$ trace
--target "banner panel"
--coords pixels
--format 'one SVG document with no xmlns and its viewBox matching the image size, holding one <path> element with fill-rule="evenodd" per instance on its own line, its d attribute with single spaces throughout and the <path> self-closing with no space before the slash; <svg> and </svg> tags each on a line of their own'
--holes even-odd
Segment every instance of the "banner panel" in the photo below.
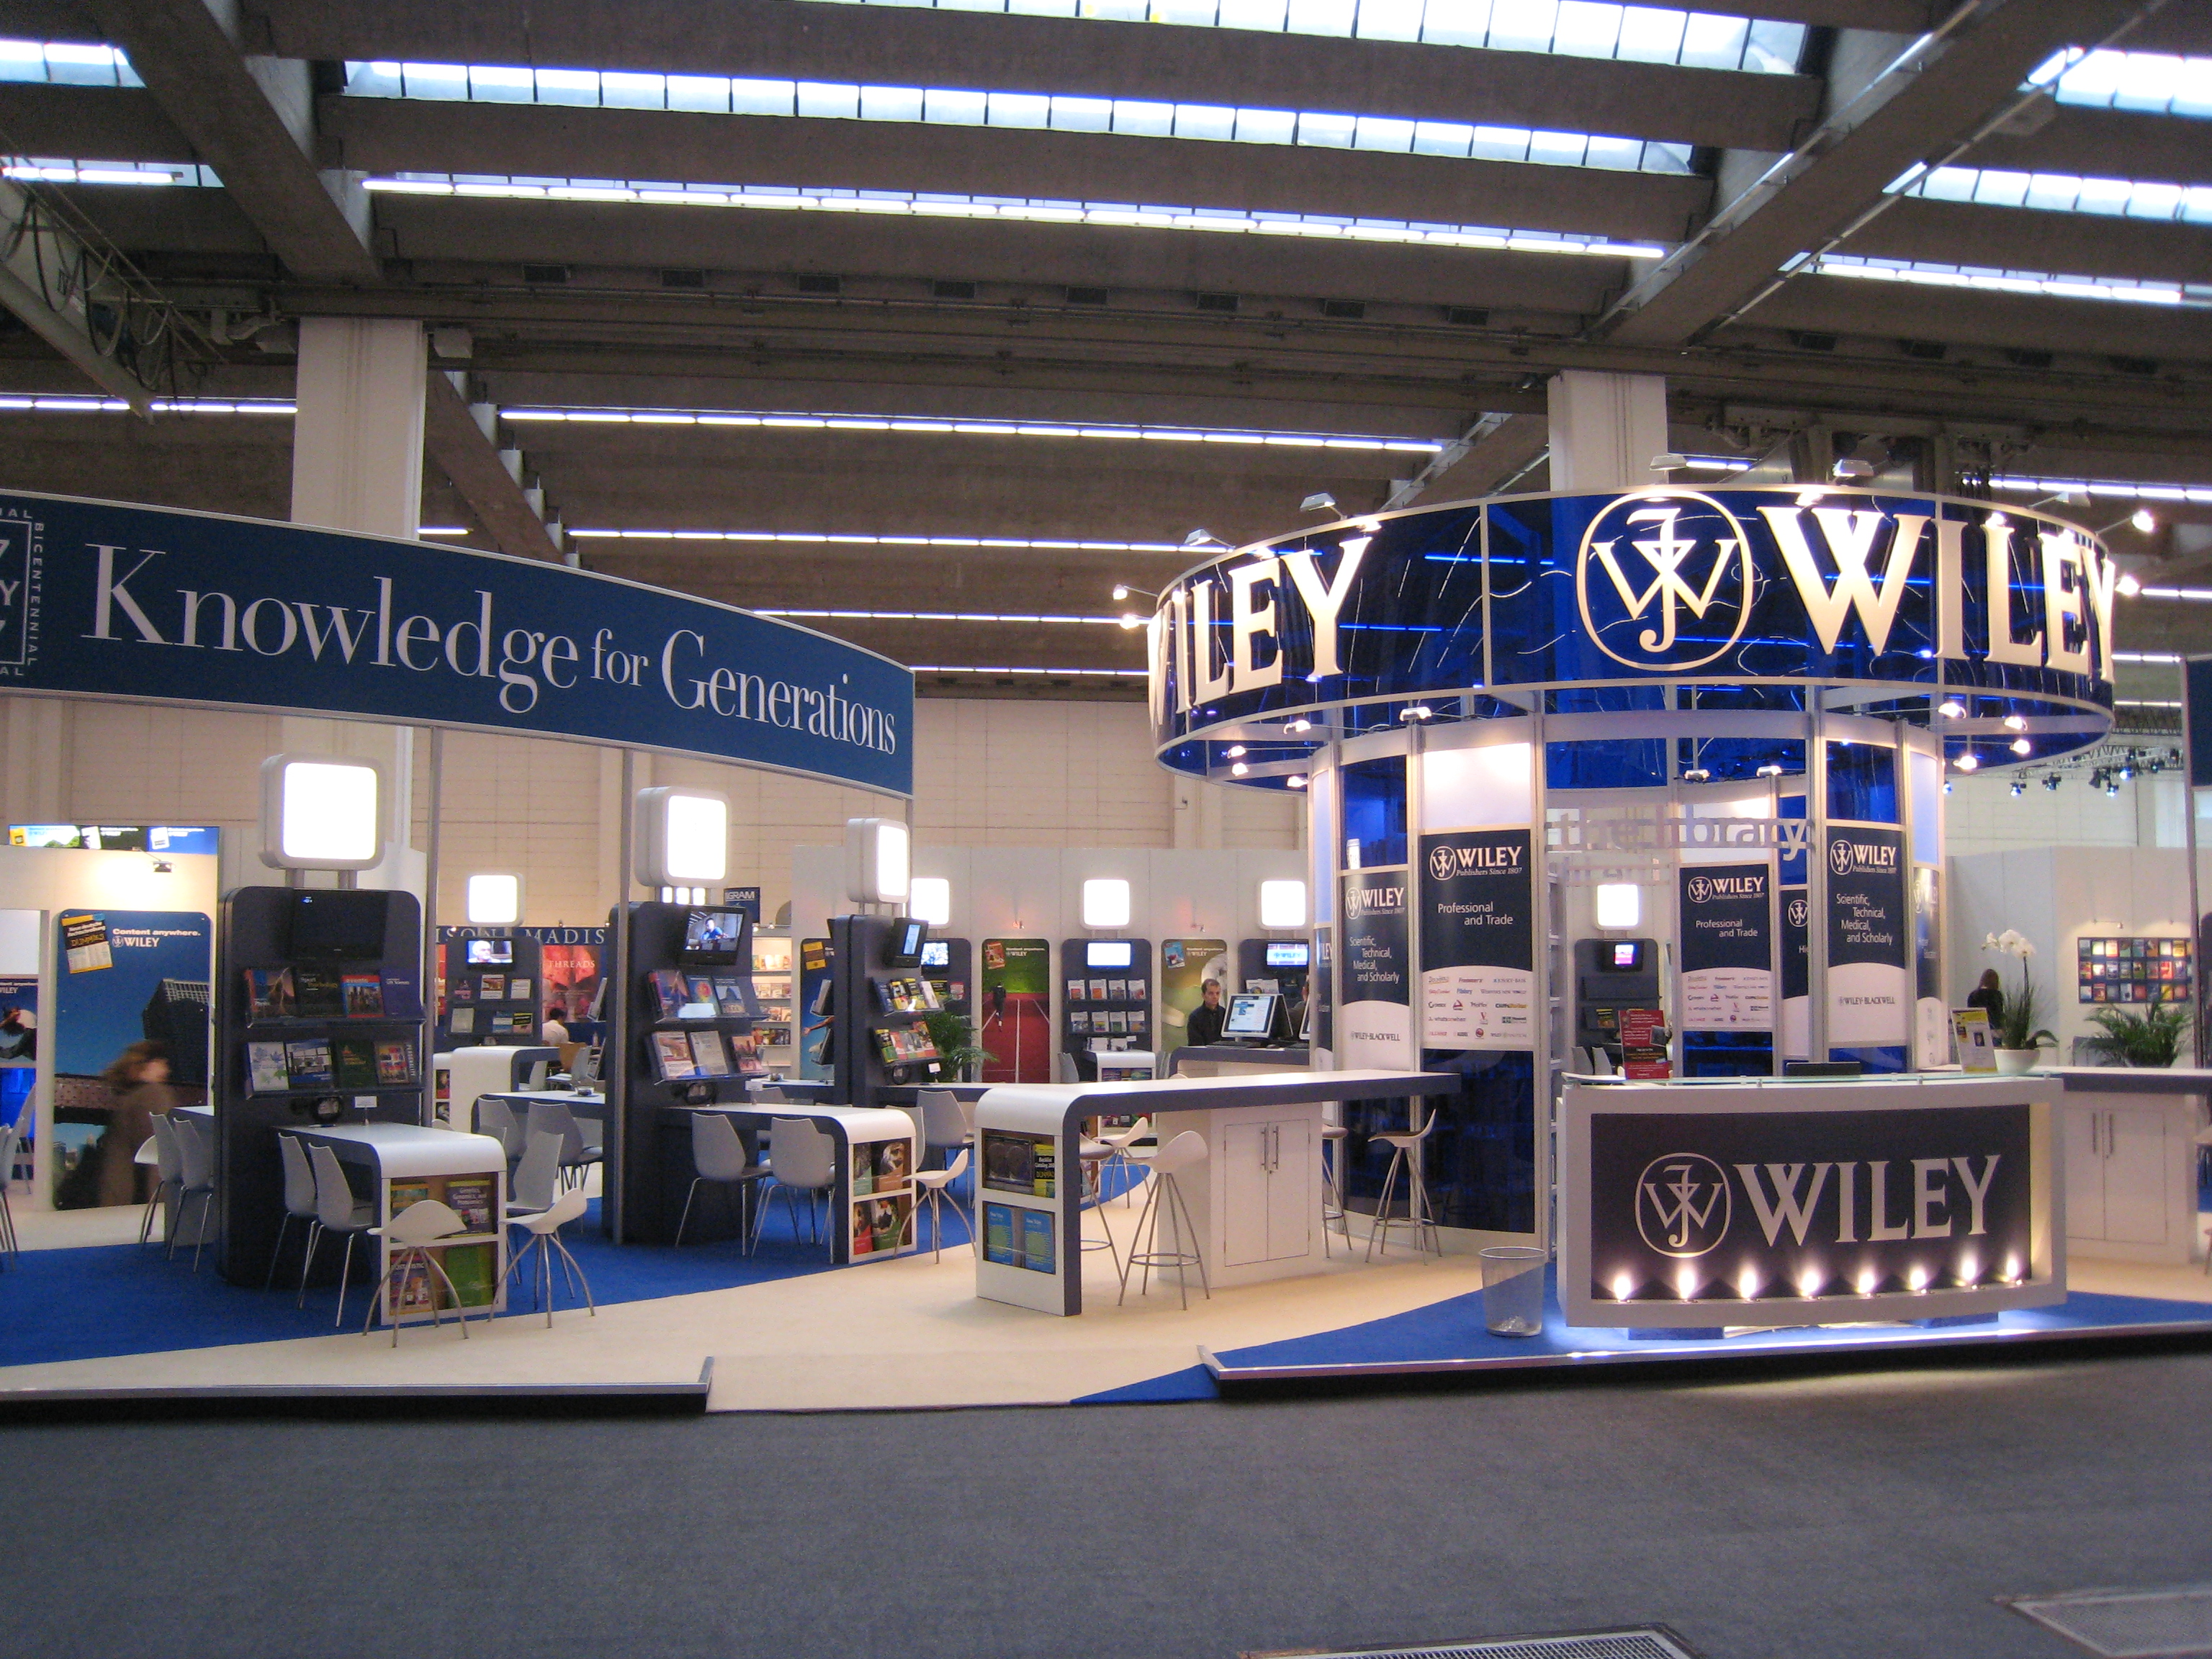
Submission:
<svg viewBox="0 0 2212 1659">
<path fill-rule="evenodd" d="M 1831 1048 L 1905 1044 L 1910 1036 L 1911 991 L 1907 871 L 1903 830 L 1893 828 L 1841 824 L 1830 829 L 1827 838 L 1827 943 L 1828 1042 Z"/>
<path fill-rule="evenodd" d="M 1770 904 L 1771 878 L 1770 866 L 1759 864 L 1689 866 L 1680 870 L 1680 957 L 1683 981 L 1683 1027 L 1685 1030 L 1771 1030 L 1773 1016 L 1773 943 Z"/>
<path fill-rule="evenodd" d="M 1425 1048 L 1434 1049 L 1527 1049 L 1534 1042 L 1534 884 L 1532 831 L 1526 826 L 1442 832 L 1420 837 L 1422 990 Z"/>
<path fill-rule="evenodd" d="M 1407 869 L 1402 866 L 1385 869 L 1351 872 L 1342 877 L 1344 1006 L 1340 1013 L 1342 1061 L 1346 1066 L 1413 1070 L 1408 948 Z"/>
</svg>

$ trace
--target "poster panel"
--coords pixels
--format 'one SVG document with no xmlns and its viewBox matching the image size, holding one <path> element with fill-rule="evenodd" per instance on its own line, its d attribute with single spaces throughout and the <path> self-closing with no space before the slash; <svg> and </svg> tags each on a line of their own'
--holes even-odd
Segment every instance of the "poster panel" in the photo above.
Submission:
<svg viewBox="0 0 2212 1659">
<path fill-rule="evenodd" d="M 213 926 L 204 913 L 64 908 L 56 916 L 57 999 L 51 1030 L 54 1074 L 53 1203 L 58 1209 L 143 1202 L 142 1172 L 132 1162 L 139 1146 L 150 1136 L 150 1111 L 205 1101 L 210 1048 L 209 1012 Z M 104 1075 L 137 1044 L 157 1043 L 166 1076 L 146 1073 L 114 1085 Z"/>
<path fill-rule="evenodd" d="M 799 939 L 797 945 L 797 1036 L 799 1045 L 798 1074 L 804 1079 L 830 1079 L 834 1072 L 830 1052 L 834 1012 L 823 1010 L 833 981 L 834 949 L 829 939 L 817 937 Z"/>
<path fill-rule="evenodd" d="M 1679 872 L 1680 960 L 1682 972 L 1684 1029 L 1700 1031 L 1770 1030 L 1773 1017 L 1773 980 L 1771 905 L 1771 869 L 1765 863 L 1686 866 Z"/>
<path fill-rule="evenodd" d="M 981 1079 L 986 1083 L 1050 1083 L 1054 1054 L 1048 997 L 1051 975 L 1049 943 L 1042 939 L 987 939 L 981 942 L 981 1018 L 976 1041 L 991 1056 L 983 1065 Z"/>
<path fill-rule="evenodd" d="M 22 1115 L 32 1099 L 36 1079 L 39 982 L 35 975 L 0 975 L 0 1127 L 21 1121 L 25 1137 L 31 1135 L 34 1123 Z M 12 1180 L 12 1171 L 0 1170 L 0 1181 Z"/>
<path fill-rule="evenodd" d="M 1340 1012 L 1340 1060 L 1346 1068 L 1413 1069 L 1410 1000 L 1407 868 L 1402 866 L 1352 872 L 1341 878 L 1344 1005 Z"/>
<path fill-rule="evenodd" d="M 1534 893 L 1532 831 L 1522 825 L 1445 831 L 1420 837 L 1422 1006 L 1425 1048 L 1434 1049 L 1528 1049 L 1534 1046 L 1536 988 L 1534 911 Z"/>
<path fill-rule="evenodd" d="M 1168 939 L 1162 942 L 1159 1015 L 1161 1024 L 1158 1047 L 1163 1054 L 1188 1044 L 1187 1029 L 1189 1014 L 1201 1005 L 1205 984 L 1210 981 L 1221 987 L 1224 1000 L 1235 985 L 1228 943 L 1219 939 Z"/>
<path fill-rule="evenodd" d="M 1847 824 L 1832 827 L 1827 836 L 1827 950 L 1828 1042 L 1831 1048 L 1904 1044 L 1910 1038 L 1911 988 L 1905 833 L 1898 828 Z"/>
<path fill-rule="evenodd" d="M 1783 1054 L 1785 1059 L 1809 1058 L 1809 897 L 1807 887 L 1785 885 L 1780 888 L 1782 1008 L 1779 1034 Z"/>
<path fill-rule="evenodd" d="M 1917 866 L 1912 872 L 1912 902 L 1915 991 L 1914 1065 L 1923 1068 L 1948 1064 L 1950 1057 L 1950 1023 L 1941 977 L 1941 871 L 1931 866 Z"/>
</svg>

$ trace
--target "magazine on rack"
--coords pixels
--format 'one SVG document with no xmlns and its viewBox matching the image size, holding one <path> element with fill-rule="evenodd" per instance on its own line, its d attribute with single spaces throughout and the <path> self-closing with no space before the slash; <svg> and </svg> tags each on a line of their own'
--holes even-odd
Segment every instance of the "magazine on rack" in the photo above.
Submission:
<svg viewBox="0 0 2212 1659">
<path fill-rule="evenodd" d="M 418 1080 L 412 1043 L 404 1041 L 386 1041 L 375 1044 L 377 1075 L 380 1082 L 386 1085 L 410 1084 Z"/>
<path fill-rule="evenodd" d="M 323 1039 L 304 1039 L 289 1042 L 284 1044 L 290 1087 L 294 1089 L 325 1088 L 333 1084 L 332 1059 L 330 1043 Z"/>
<path fill-rule="evenodd" d="M 290 1086 L 285 1044 L 281 1042 L 252 1042 L 247 1044 L 252 1093 L 284 1093 Z"/>
<path fill-rule="evenodd" d="M 655 1000 L 655 1019 L 662 1021 L 674 1020 L 682 1017 L 690 999 L 690 988 L 683 975 L 673 969 L 655 969 L 649 974 L 649 981 Z"/>
<path fill-rule="evenodd" d="M 303 1018 L 343 1017 L 345 1006 L 341 975 L 324 969 L 296 968 L 291 970 L 295 1014 Z"/>
<path fill-rule="evenodd" d="M 340 1089 L 363 1090 L 377 1087 L 379 1081 L 374 1045 L 368 1039 L 357 1036 L 336 1038 L 330 1043 L 334 1085 Z"/>
<path fill-rule="evenodd" d="M 732 1068 L 720 1033 L 710 1030 L 689 1033 L 689 1042 L 697 1076 L 706 1078 L 721 1078 L 732 1075 Z"/>
<path fill-rule="evenodd" d="M 453 1007 L 449 1014 L 449 1029 L 455 1036 L 474 1035 L 476 1010 L 473 1006 Z"/>
<path fill-rule="evenodd" d="M 680 1031 L 651 1033 L 651 1048 L 658 1077 L 664 1081 L 689 1080 L 696 1076 L 696 1065 L 687 1035 Z"/>
<path fill-rule="evenodd" d="M 348 972 L 341 976 L 345 1013 L 349 1018 L 383 1018 L 386 1012 L 382 976 L 379 974 Z"/>
<path fill-rule="evenodd" d="M 292 1018 L 294 1006 L 294 988 L 289 968 L 271 969 L 246 969 L 244 973 L 248 999 L 248 1018 L 252 1020 L 281 1019 Z"/>
</svg>

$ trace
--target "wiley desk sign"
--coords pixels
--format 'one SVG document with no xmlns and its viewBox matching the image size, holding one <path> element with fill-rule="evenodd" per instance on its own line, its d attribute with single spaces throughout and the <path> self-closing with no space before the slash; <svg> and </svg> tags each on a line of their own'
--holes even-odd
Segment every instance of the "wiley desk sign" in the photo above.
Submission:
<svg viewBox="0 0 2212 1659">
<path fill-rule="evenodd" d="M 2060 1299 L 2048 1255 L 2055 1245 L 2047 1086 L 1947 1082 L 1923 1085 L 1833 1084 L 1656 1090 L 1570 1085 L 1565 1143 L 1560 1282 L 1575 1324 L 1685 1328 L 1919 1319 Z"/>
<path fill-rule="evenodd" d="M 701 599 L 546 562 L 286 524 L 48 496 L 0 493 L 0 690 L 266 709 L 562 737 L 781 769 L 902 795 L 912 793 L 912 675 L 887 659 L 810 630 Z"/>
<path fill-rule="evenodd" d="M 2093 742 L 2109 721 L 2116 567 L 2095 538 L 2063 520 L 1983 502 L 1845 489 L 1680 489 L 1654 486 L 1616 495 L 1508 498 L 1361 520 L 1239 550 L 1188 572 L 1161 595 L 1150 632 L 1152 712 L 1161 745 L 1249 718 L 1356 699 L 1504 688 L 1682 679 L 1929 689 L 1938 684 L 2051 702 L 2051 712 L 2092 717 L 2046 753 Z"/>
</svg>

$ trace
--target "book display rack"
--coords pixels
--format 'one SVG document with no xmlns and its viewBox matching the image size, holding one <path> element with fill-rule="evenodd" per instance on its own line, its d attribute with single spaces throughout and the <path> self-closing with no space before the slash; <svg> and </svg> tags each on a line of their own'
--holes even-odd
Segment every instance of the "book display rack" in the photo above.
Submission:
<svg viewBox="0 0 2212 1659">
<path fill-rule="evenodd" d="M 762 1016 L 755 1032 L 759 1054 L 768 1071 L 778 1076 L 793 1075 L 798 1069 L 794 1015 L 797 985 L 794 942 L 787 929 L 756 927 L 752 935 L 751 960 L 754 994 Z"/>
<path fill-rule="evenodd" d="M 440 972 L 435 997 L 437 1049 L 482 1045 L 513 1046 L 536 1042 L 544 987 L 541 942 L 514 933 L 487 934 L 473 930 L 441 930 Z"/>
<path fill-rule="evenodd" d="M 925 1085 L 950 1078 L 949 1071 L 931 1039 L 924 1016 L 943 1007 L 939 993 L 921 966 L 927 942 L 927 925 L 909 918 L 849 916 L 833 919 L 830 925 L 836 974 L 832 1007 L 838 1017 L 833 1028 L 838 1098 L 857 1105 L 874 1104 L 878 1087 Z"/>
<path fill-rule="evenodd" d="M 2077 939 L 2077 1002 L 2083 1004 L 2160 1004 L 2185 1002 L 2192 1000 L 2193 965 L 2191 940 L 2182 938 L 2084 936 Z"/>
<path fill-rule="evenodd" d="M 1150 939 L 1088 938 L 1065 939 L 1061 945 L 1062 1006 L 1062 1048 L 1070 1054 L 1101 1050 L 1153 1048 L 1152 993 L 1155 985 L 1153 945 Z"/>
<path fill-rule="evenodd" d="M 377 890 L 252 887 L 235 890 L 223 899 L 217 944 L 214 1081 L 224 1271 L 232 1279 L 261 1283 L 283 1209 L 278 1130 L 347 1121 L 423 1123 L 424 1019 L 421 988 L 421 915 L 412 894 Z"/>
</svg>

